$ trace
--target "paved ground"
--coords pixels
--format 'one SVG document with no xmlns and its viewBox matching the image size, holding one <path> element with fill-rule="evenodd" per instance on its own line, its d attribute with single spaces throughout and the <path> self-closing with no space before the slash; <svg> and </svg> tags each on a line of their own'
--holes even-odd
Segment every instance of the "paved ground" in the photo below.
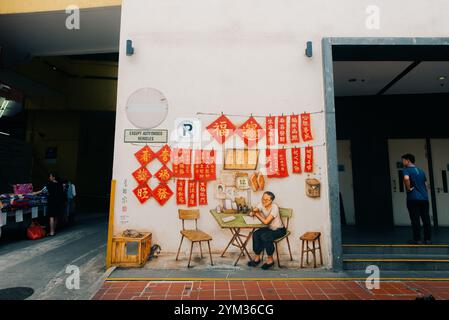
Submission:
<svg viewBox="0 0 449 320">
<path fill-rule="evenodd" d="M 13 287 L 31 287 L 35 293 L 27 299 L 90 299 L 103 282 L 101 277 L 105 274 L 105 257 L 107 238 L 107 217 L 103 215 L 93 215 L 78 221 L 72 226 L 62 230 L 55 236 L 33 241 L 22 239 L 3 239 L 0 243 L 0 290 Z M 68 265 L 73 265 L 78 267 L 80 271 L 80 289 L 68 290 L 66 284 L 67 278 L 75 273 L 66 273 Z M 77 284 L 73 280 L 71 284 Z"/>
<path fill-rule="evenodd" d="M 437 281 L 380 282 L 380 289 L 368 290 L 363 281 L 130 281 L 106 281 L 103 286 L 93 298 L 97 300 L 413 300 L 417 297 L 431 294 L 438 300 L 449 300 L 449 282 Z"/>
</svg>

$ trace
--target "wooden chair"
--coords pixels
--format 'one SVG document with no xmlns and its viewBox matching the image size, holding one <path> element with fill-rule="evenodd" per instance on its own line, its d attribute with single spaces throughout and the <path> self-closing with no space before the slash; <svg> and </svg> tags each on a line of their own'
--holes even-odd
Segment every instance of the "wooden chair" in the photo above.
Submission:
<svg viewBox="0 0 449 320">
<path fill-rule="evenodd" d="M 320 263 L 323 264 L 323 260 L 322 255 L 320 238 L 322 233 L 318 232 L 307 232 L 301 236 L 300 239 L 302 241 L 301 246 L 301 263 L 300 267 L 303 268 L 303 257 L 305 253 L 306 255 L 306 261 L 308 265 L 309 263 L 309 252 L 312 252 L 313 257 L 314 261 L 314 268 L 318 267 L 317 266 L 316 261 L 316 251 L 319 250 L 320 259 Z M 309 242 L 312 242 L 312 247 L 309 247 Z M 317 242 L 318 246 L 315 246 Z"/>
<path fill-rule="evenodd" d="M 207 242 L 208 246 L 211 263 L 213 266 L 210 244 L 212 237 L 206 233 L 197 229 L 197 221 L 199 218 L 200 214 L 199 210 L 187 210 L 179 209 L 178 212 L 179 217 L 182 221 L 181 240 L 180 245 L 177 252 L 176 261 L 178 261 L 179 254 L 184 238 L 184 237 L 191 241 L 191 245 L 189 257 L 188 267 L 190 267 L 192 252 L 194 243 L 198 242 L 200 247 L 201 258 L 203 258 L 202 247 L 201 242 Z M 185 220 L 195 220 L 195 229 L 185 229 Z"/>
<path fill-rule="evenodd" d="M 290 257 L 291 261 L 293 261 L 290 244 L 289 241 L 290 232 L 288 229 L 289 225 L 289 221 L 292 216 L 293 212 L 293 209 L 287 208 L 279 208 L 279 213 L 282 220 L 287 231 L 285 236 L 279 238 L 274 240 L 275 248 L 276 250 L 277 260 L 279 268 L 283 268 L 280 263 L 278 247 L 278 243 L 285 239 L 286 239 Z M 262 252 L 262 260 L 263 258 L 264 252 Z"/>
</svg>

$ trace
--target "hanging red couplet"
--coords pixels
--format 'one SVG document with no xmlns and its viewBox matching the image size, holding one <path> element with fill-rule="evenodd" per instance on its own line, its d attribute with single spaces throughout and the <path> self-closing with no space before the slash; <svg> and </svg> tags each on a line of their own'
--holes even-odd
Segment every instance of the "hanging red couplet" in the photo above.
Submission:
<svg viewBox="0 0 449 320">
<path fill-rule="evenodd" d="M 153 196 L 160 205 L 163 206 L 170 198 L 173 194 L 173 192 L 169 187 L 167 184 L 161 184 L 153 190 Z"/>
<path fill-rule="evenodd" d="M 279 178 L 288 177 L 288 175 L 286 149 L 266 149 L 266 156 L 267 178 Z"/>
<path fill-rule="evenodd" d="M 199 184 L 199 197 L 198 195 L 199 201 L 199 205 L 206 205 L 208 204 L 207 195 L 207 182 L 205 181 L 200 181 Z"/>
<path fill-rule="evenodd" d="M 186 180 L 177 180 L 176 187 L 176 201 L 177 205 L 185 205 L 187 204 L 186 195 Z"/>
<path fill-rule="evenodd" d="M 309 147 L 311 146 L 305 148 L 305 165 L 304 172 L 311 173 L 313 172 L 313 147 Z"/>
<path fill-rule="evenodd" d="M 172 178 L 173 174 L 171 170 L 165 165 L 163 165 L 156 174 L 155 174 L 158 180 L 162 183 L 166 183 Z"/>
<path fill-rule="evenodd" d="M 301 132 L 303 141 L 305 142 L 313 140 L 313 138 L 311 130 L 311 117 L 310 113 L 305 113 L 301 114 Z"/>
<path fill-rule="evenodd" d="M 196 150 L 195 153 L 194 176 L 195 181 L 207 181 L 216 180 L 216 172 L 215 151 L 213 150 Z"/>
<path fill-rule="evenodd" d="M 138 183 L 140 185 L 146 183 L 152 176 L 151 174 L 146 167 L 142 167 L 133 172 L 133 176 Z"/>
<path fill-rule="evenodd" d="M 143 204 L 151 197 L 152 193 L 152 192 L 149 186 L 145 183 L 145 184 L 139 186 L 133 190 L 133 192 L 141 204 Z"/>
<path fill-rule="evenodd" d="M 251 116 L 247 121 L 238 128 L 237 133 L 243 140 L 245 144 L 249 147 L 256 145 L 261 138 L 266 134 L 258 122 Z"/>
<path fill-rule="evenodd" d="M 268 116 L 270 117 L 266 117 L 266 145 L 268 146 L 275 145 L 276 142 L 275 137 L 275 132 L 276 128 L 275 121 L 276 117 L 272 116 Z"/>
<path fill-rule="evenodd" d="M 173 176 L 177 178 L 191 178 L 192 174 L 191 166 L 192 150 L 190 149 L 173 149 L 172 156 L 172 162 Z"/>
<path fill-rule="evenodd" d="M 301 162 L 301 149 L 299 148 L 293 148 L 291 149 L 292 153 L 292 173 L 300 174 L 302 173 Z"/>
<path fill-rule="evenodd" d="M 290 118 L 290 142 L 293 143 L 298 143 L 300 142 L 299 129 L 299 116 L 297 115 L 291 115 Z"/>
<path fill-rule="evenodd" d="M 197 181 L 193 180 L 189 180 L 188 183 L 188 207 L 193 207 L 197 206 Z"/>
<path fill-rule="evenodd" d="M 145 166 L 152 161 L 155 157 L 155 155 L 153 151 L 147 146 L 146 146 L 142 148 L 142 149 L 135 153 L 135 156 L 140 164 L 144 167 Z"/>
<path fill-rule="evenodd" d="M 287 142 L 287 117 L 285 116 L 279 116 L 278 119 L 278 140 L 279 144 L 286 144 Z"/>
<path fill-rule="evenodd" d="M 162 164 L 166 164 L 170 161 L 171 155 L 171 149 L 168 145 L 164 145 L 156 154 L 156 156 Z"/>
<path fill-rule="evenodd" d="M 223 144 L 229 137 L 233 135 L 236 129 L 236 128 L 233 124 L 225 115 L 221 115 L 221 116 L 208 126 L 206 128 L 215 140 L 221 144 Z"/>
</svg>

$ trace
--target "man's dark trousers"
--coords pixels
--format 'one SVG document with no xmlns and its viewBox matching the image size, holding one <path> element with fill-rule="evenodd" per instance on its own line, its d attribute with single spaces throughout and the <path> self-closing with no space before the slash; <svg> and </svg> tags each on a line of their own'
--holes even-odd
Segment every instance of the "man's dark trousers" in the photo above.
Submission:
<svg viewBox="0 0 449 320">
<path fill-rule="evenodd" d="M 424 233 L 424 240 L 431 240 L 431 224 L 429 212 L 429 201 L 425 200 L 407 200 L 407 206 L 409 213 L 411 221 L 413 233 L 413 240 L 417 241 L 421 241 L 420 228 L 420 219 L 423 223 Z"/>
</svg>

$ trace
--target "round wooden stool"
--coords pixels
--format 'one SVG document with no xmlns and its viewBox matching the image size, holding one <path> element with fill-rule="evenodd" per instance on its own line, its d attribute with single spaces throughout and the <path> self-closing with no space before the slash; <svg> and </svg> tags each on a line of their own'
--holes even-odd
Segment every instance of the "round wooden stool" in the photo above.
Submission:
<svg viewBox="0 0 449 320">
<path fill-rule="evenodd" d="M 306 232 L 300 237 L 301 243 L 301 263 L 300 267 L 304 269 L 303 262 L 303 258 L 305 253 L 306 255 L 306 261 L 308 265 L 309 263 L 309 252 L 312 252 L 314 263 L 314 268 L 318 267 L 317 266 L 316 259 L 316 251 L 319 250 L 320 260 L 320 264 L 323 264 L 323 260 L 322 255 L 320 238 L 322 233 L 318 232 Z M 309 242 L 311 242 L 313 247 L 309 247 Z"/>
</svg>

